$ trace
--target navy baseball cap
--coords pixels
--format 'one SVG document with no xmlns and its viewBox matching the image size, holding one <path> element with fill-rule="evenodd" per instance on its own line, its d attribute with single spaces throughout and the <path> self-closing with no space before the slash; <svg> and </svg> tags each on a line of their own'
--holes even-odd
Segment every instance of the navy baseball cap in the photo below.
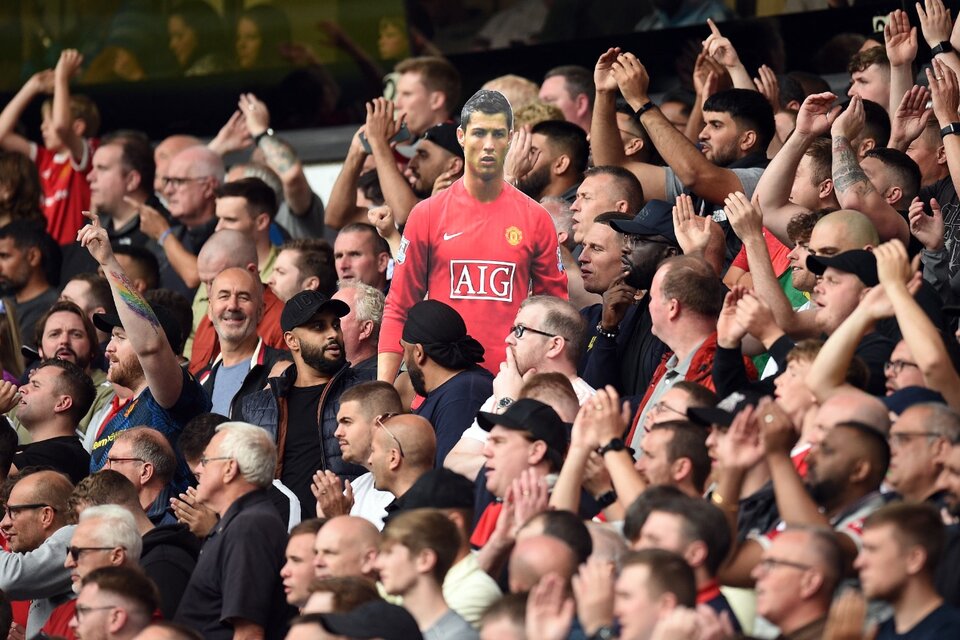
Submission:
<svg viewBox="0 0 960 640">
<path fill-rule="evenodd" d="M 650 200 L 631 221 L 611 220 L 609 225 L 616 231 L 626 234 L 644 237 L 662 236 L 675 246 L 679 247 L 674 228 L 672 214 L 673 205 L 665 201 L 659 200 Z"/>
<path fill-rule="evenodd" d="M 281 329 L 285 332 L 303 325 L 321 311 L 328 310 L 332 312 L 338 317 L 342 317 L 350 313 L 350 307 L 343 301 L 329 298 L 318 291 L 312 290 L 304 290 L 295 295 L 287 301 L 282 311 L 280 321 Z"/>
</svg>

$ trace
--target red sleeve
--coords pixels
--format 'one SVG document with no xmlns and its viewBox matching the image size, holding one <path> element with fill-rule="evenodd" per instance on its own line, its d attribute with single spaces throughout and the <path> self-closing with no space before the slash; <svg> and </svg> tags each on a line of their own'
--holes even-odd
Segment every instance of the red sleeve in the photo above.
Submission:
<svg viewBox="0 0 960 640">
<path fill-rule="evenodd" d="M 428 289 L 428 268 L 430 259 L 429 222 L 428 208 L 432 198 L 418 204 L 412 209 L 407 221 L 395 261 L 394 273 L 385 305 L 378 346 L 378 353 L 401 353 L 400 340 L 408 311 L 413 305 L 422 300 Z"/>
<path fill-rule="evenodd" d="M 537 234 L 541 238 L 546 242 L 539 242 L 538 253 L 534 260 L 531 271 L 532 291 L 534 295 L 549 295 L 568 300 L 568 286 L 567 275 L 564 270 L 555 228 L 547 211 L 538 205 L 533 205 L 541 210 Z"/>
<path fill-rule="evenodd" d="M 730 267 L 736 267 L 746 272 L 749 272 L 749 267 L 746 255 L 746 251 L 743 245 L 740 250 L 732 262 L 731 261 Z"/>
<path fill-rule="evenodd" d="M 205 367 L 207 366 L 211 359 L 219 353 L 215 331 L 209 317 L 205 315 L 198 326 L 195 332 L 190 361 L 188 368 L 191 373 L 195 375 Z"/>
</svg>

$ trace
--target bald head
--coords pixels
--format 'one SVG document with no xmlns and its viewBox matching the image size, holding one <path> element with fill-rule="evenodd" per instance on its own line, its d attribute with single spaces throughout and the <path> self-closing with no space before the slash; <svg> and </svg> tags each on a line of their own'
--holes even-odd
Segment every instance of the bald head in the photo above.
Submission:
<svg viewBox="0 0 960 640">
<path fill-rule="evenodd" d="M 209 287 L 216 276 L 224 270 L 230 268 L 238 268 L 256 272 L 258 263 L 255 241 L 249 236 L 240 231 L 225 229 L 214 233 L 203 246 L 197 256 L 197 269 L 200 280 Z"/>
<path fill-rule="evenodd" d="M 388 423 L 389 430 L 401 443 L 403 450 L 403 463 L 406 468 L 425 471 L 433 468 L 436 454 L 436 436 L 433 427 L 429 421 L 421 416 L 410 414 L 402 414 L 391 419 Z M 380 437 L 386 437 L 392 442 L 392 438 L 388 434 L 382 433 Z"/>
<path fill-rule="evenodd" d="M 545 535 L 519 538 L 511 554 L 509 564 L 509 586 L 512 593 L 528 592 L 546 575 L 552 573 L 559 574 L 567 585 L 577 569 L 577 559 L 573 550 L 566 544 L 557 538 Z"/>
<path fill-rule="evenodd" d="M 879 398 L 858 390 L 851 390 L 838 393 L 832 396 L 820 406 L 817 416 L 817 424 L 824 429 L 828 429 L 842 422 L 858 422 L 866 424 L 885 434 L 889 432 L 890 426 L 889 411 Z"/>
<path fill-rule="evenodd" d="M 380 542 L 380 534 L 374 525 L 364 518 L 352 516 L 338 516 L 326 522 L 318 532 L 315 541 L 315 549 L 316 555 L 314 559 L 315 576 L 319 578 L 338 577 L 374 577 L 374 562 Z"/>
<path fill-rule="evenodd" d="M 73 485 L 65 475 L 55 471 L 46 470 L 27 475 L 16 483 L 17 495 L 17 502 L 28 496 L 26 503 L 35 504 L 45 504 L 55 508 L 58 519 L 67 512 L 67 503 L 73 491 Z"/>
<path fill-rule="evenodd" d="M 809 245 L 812 254 L 829 256 L 855 249 L 877 246 L 881 242 L 876 228 L 866 215 L 854 210 L 840 210 L 826 215 L 817 222 L 812 232 Z"/>
</svg>

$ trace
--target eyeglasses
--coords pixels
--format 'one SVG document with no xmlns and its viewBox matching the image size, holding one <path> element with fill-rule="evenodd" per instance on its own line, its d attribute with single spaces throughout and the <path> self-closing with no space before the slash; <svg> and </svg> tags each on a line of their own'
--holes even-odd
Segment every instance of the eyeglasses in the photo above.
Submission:
<svg viewBox="0 0 960 640">
<path fill-rule="evenodd" d="M 71 546 L 67 548 L 67 554 L 74 562 L 78 562 L 83 553 L 90 551 L 111 551 L 118 547 L 81 547 Z"/>
<path fill-rule="evenodd" d="M 395 417 L 400 414 L 389 412 L 380 415 L 375 418 L 376 425 L 382 429 L 393 439 L 397 446 L 401 458 L 404 458 L 404 454 L 400 440 L 385 426 L 384 422 L 389 419 Z"/>
<path fill-rule="evenodd" d="M 47 504 L 35 503 L 37 504 L 6 505 L 4 512 L 5 516 L 10 518 L 11 520 L 16 519 L 21 512 L 25 510 L 32 510 L 46 508 L 50 508 L 56 512 L 56 509 Z"/>
<path fill-rule="evenodd" d="M 623 242 L 624 252 L 628 253 L 635 250 L 645 243 L 664 244 L 662 245 L 676 246 L 672 242 L 660 236 L 655 236 L 628 234 L 623 234 Z"/>
<path fill-rule="evenodd" d="M 109 467 L 115 463 L 124 462 L 129 462 L 134 461 L 143 463 L 145 460 L 141 458 L 135 457 L 109 457 L 108 455 L 105 465 Z"/>
<path fill-rule="evenodd" d="M 897 375 L 907 366 L 918 368 L 918 364 L 902 360 L 886 361 L 883 367 L 885 374 L 891 371 L 893 375 Z"/>
<path fill-rule="evenodd" d="M 209 176 L 197 177 L 180 177 L 162 176 L 160 179 L 164 188 L 171 186 L 175 189 L 179 189 L 189 182 L 194 181 L 200 181 L 207 180 Z"/>
<path fill-rule="evenodd" d="M 891 432 L 888 437 L 891 446 L 902 446 L 908 441 L 913 438 L 921 438 L 923 437 L 933 439 L 941 435 L 940 433 L 929 431 L 905 431 L 895 433 Z"/>
<path fill-rule="evenodd" d="M 763 571 L 770 571 L 777 567 L 784 567 L 796 569 L 803 571 L 811 569 L 812 567 L 806 564 L 768 557 L 761 560 L 759 564 Z"/>
<path fill-rule="evenodd" d="M 78 622 L 82 619 L 83 616 L 90 612 L 102 610 L 112 610 L 117 608 L 117 605 L 109 605 L 93 607 L 82 605 L 76 605 L 74 614 Z"/>
<path fill-rule="evenodd" d="M 199 466 L 204 467 L 211 461 L 224 460 L 232 460 L 233 458 L 229 456 L 218 456 L 212 457 L 202 456 L 199 460 Z"/>
<path fill-rule="evenodd" d="M 556 334 L 549 333 L 544 331 L 527 327 L 521 324 L 510 327 L 516 339 L 521 339 L 526 331 L 548 337 L 561 337 Z"/>
</svg>

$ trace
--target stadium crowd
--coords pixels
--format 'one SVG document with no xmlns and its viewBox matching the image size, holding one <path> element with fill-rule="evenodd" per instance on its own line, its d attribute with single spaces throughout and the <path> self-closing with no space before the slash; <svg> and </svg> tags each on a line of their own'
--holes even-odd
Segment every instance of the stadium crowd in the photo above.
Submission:
<svg viewBox="0 0 960 640">
<path fill-rule="evenodd" d="M 941 0 L 923 0 L 913 24 L 904 10 L 889 14 L 881 42 L 862 39 L 839 60 L 848 70 L 836 92 L 819 75 L 748 69 L 708 12 L 698 15 L 705 37 L 693 71 L 694 93 L 651 94 L 651 74 L 665 73 L 617 46 L 598 53 L 595 69 L 556 66 L 538 84 L 515 75 L 495 78 L 464 100 L 457 68 L 437 55 L 405 58 L 390 76 L 395 96 L 371 99 L 326 202 L 313 192 L 296 149 L 272 128 L 269 105 L 247 92 L 217 136 L 205 144 L 185 131 L 153 144 L 145 134 L 101 122 L 97 104 L 70 88 L 85 61 L 77 50 L 64 49 L 55 68 L 35 73 L 0 113 L 0 414 L 0 533 L 0 636 L 30 639 L 275 639 L 580 640 L 960 638 L 960 222 L 960 30 Z M 44 94 L 40 143 L 17 133 L 25 108 Z M 198 73 L 215 60 L 178 55 Z M 223 156 L 240 151 L 250 158 L 227 168 Z M 931 47 L 932 60 L 918 60 L 919 38 Z"/>
</svg>

